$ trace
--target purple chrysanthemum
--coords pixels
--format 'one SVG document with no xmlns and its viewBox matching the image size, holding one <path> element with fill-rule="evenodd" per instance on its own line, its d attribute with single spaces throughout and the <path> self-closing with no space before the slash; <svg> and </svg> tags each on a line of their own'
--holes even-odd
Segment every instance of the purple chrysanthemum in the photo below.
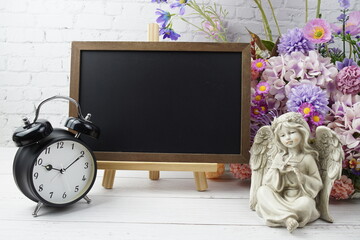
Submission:
<svg viewBox="0 0 360 240">
<path fill-rule="evenodd" d="M 314 49 L 314 44 L 305 38 L 303 33 L 301 29 L 297 28 L 293 28 L 295 29 L 290 29 L 286 34 L 282 35 L 282 36 L 278 45 L 278 53 L 281 54 L 289 54 L 293 52 L 297 52 L 298 51 L 307 54 L 309 51 Z"/>
<path fill-rule="evenodd" d="M 167 11 L 165 11 L 161 9 L 156 9 L 159 10 L 154 13 L 160 16 L 156 19 L 157 23 L 162 24 L 162 27 L 166 27 L 171 18 L 171 14 Z"/>
<path fill-rule="evenodd" d="M 177 34 L 173 29 L 169 28 L 161 28 L 160 31 L 160 35 L 163 35 L 163 39 L 170 38 L 172 40 L 177 40 L 180 36 L 180 34 Z"/>
<path fill-rule="evenodd" d="M 299 109 L 302 104 L 307 103 L 311 104 L 317 112 L 318 112 L 324 116 L 325 116 L 328 111 L 329 111 L 328 104 L 328 98 L 325 91 L 324 91 L 319 87 L 315 85 L 311 84 L 302 84 L 296 86 L 291 89 L 291 91 L 288 96 L 287 106 L 289 111 L 296 112 L 298 112 Z"/>
</svg>

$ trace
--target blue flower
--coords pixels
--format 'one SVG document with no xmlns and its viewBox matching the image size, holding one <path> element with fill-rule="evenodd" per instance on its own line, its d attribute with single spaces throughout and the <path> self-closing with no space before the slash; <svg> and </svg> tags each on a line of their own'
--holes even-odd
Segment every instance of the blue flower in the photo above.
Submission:
<svg viewBox="0 0 360 240">
<path fill-rule="evenodd" d="M 306 54 L 311 50 L 315 50 L 314 44 L 305 38 L 303 33 L 301 29 L 297 28 L 293 28 L 295 29 L 289 29 L 287 33 L 282 36 L 278 45 L 278 53 L 281 54 L 290 54 L 290 53 L 298 51 L 303 53 Z"/>
<path fill-rule="evenodd" d="M 303 83 L 292 88 L 290 93 L 289 94 L 287 104 L 288 110 L 294 112 L 298 112 L 299 109 L 302 104 L 307 103 L 312 105 L 318 113 L 319 113 L 323 116 L 325 116 L 329 110 L 328 106 L 328 98 L 325 91 L 324 91 L 319 87 L 310 83 Z"/>
<path fill-rule="evenodd" d="M 155 14 L 160 15 L 157 19 L 156 18 L 157 23 L 162 24 L 162 27 L 166 27 L 171 18 L 171 14 L 168 12 L 160 9 L 156 9 L 159 10 L 155 12 Z"/>
<path fill-rule="evenodd" d="M 180 34 L 177 34 L 173 29 L 169 28 L 161 28 L 160 31 L 160 35 L 163 35 L 163 39 L 170 38 L 172 40 L 177 40 L 180 36 Z"/>
<path fill-rule="evenodd" d="M 352 59 L 344 58 L 343 62 L 336 61 L 336 63 L 335 63 L 337 68 L 339 71 L 345 67 L 352 66 L 357 66 L 357 63 Z"/>
<path fill-rule="evenodd" d="M 178 8 L 180 8 L 179 15 L 183 15 L 185 12 L 185 6 L 188 4 L 186 3 L 190 0 L 177 0 L 177 3 L 174 3 L 169 6 L 172 8 L 180 7 Z"/>
<path fill-rule="evenodd" d="M 350 1 L 348 0 L 338 0 L 338 1 L 340 5 L 340 7 L 347 9 L 350 7 Z"/>
<path fill-rule="evenodd" d="M 343 14 L 340 14 L 337 18 L 338 21 L 345 22 L 348 20 L 348 16 L 346 14 L 342 13 Z"/>
<path fill-rule="evenodd" d="M 152 0 L 153 4 L 154 2 L 159 3 L 163 3 L 161 2 L 167 3 L 167 0 Z"/>
</svg>

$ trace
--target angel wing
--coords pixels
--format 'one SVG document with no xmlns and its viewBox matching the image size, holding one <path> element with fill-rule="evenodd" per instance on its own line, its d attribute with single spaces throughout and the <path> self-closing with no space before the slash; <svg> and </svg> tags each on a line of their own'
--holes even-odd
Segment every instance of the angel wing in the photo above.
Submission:
<svg viewBox="0 0 360 240">
<path fill-rule="evenodd" d="M 250 165 L 252 172 L 251 182 L 250 195 L 250 209 L 254 210 L 257 203 L 256 195 L 258 188 L 262 185 L 262 181 L 263 175 L 270 164 L 269 151 L 271 147 L 273 139 L 273 133 L 270 126 L 263 126 L 258 130 L 254 140 L 253 144 L 250 150 L 251 157 L 250 158 Z"/>
<path fill-rule="evenodd" d="M 319 153 L 319 169 L 324 186 L 318 196 L 318 208 L 320 212 L 320 218 L 324 220 L 329 222 L 333 222 L 333 218 L 330 216 L 329 209 L 329 198 L 330 194 L 333 184 L 336 179 L 340 179 L 342 170 L 342 162 L 344 158 L 344 153 L 340 142 L 335 132 L 324 126 L 319 126 L 316 130 L 315 148 Z"/>
</svg>

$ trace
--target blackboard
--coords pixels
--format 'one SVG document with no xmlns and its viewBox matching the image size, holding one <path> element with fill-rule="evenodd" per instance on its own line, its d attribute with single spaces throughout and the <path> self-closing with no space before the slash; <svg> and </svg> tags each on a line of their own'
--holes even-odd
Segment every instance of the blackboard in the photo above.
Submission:
<svg viewBox="0 0 360 240">
<path fill-rule="evenodd" d="M 245 44 L 233 43 L 220 44 L 212 43 L 124 42 L 73 42 L 72 47 L 71 85 L 70 96 L 79 101 L 83 113 L 92 113 L 92 121 L 101 128 L 100 138 L 96 140 L 82 136 L 84 141 L 94 150 L 98 160 L 132 161 L 201 162 L 244 162 L 248 161 L 249 135 L 249 101 L 250 89 L 248 52 Z M 70 115 L 76 115 L 74 109 L 70 109 Z"/>
</svg>

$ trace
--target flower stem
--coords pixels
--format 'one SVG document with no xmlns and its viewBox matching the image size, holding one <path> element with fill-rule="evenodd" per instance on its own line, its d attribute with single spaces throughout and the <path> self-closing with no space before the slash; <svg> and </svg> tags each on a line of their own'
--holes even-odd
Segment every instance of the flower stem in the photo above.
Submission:
<svg viewBox="0 0 360 240">
<path fill-rule="evenodd" d="M 349 53 L 349 59 L 353 58 L 352 57 L 352 52 L 353 50 L 352 45 L 349 41 L 349 50 L 350 48 Z"/>
<path fill-rule="evenodd" d="M 272 12 L 273 17 L 278 31 L 279 36 L 281 36 L 281 33 L 277 19 L 272 5 L 271 0 L 268 0 L 269 5 Z M 307 3 L 307 0 L 306 1 Z"/>
<path fill-rule="evenodd" d="M 320 14 L 321 0 L 318 0 L 317 2 L 316 17 L 316 18 L 320 18 Z"/>
<path fill-rule="evenodd" d="M 266 15 L 263 8 L 262 7 L 261 0 L 254 0 L 254 1 L 258 7 L 261 13 L 264 26 L 264 29 L 266 33 L 267 37 L 268 40 L 273 41 L 272 34 Z"/>
<path fill-rule="evenodd" d="M 223 23 L 221 15 L 226 18 L 227 12 L 222 9 L 222 7 L 220 7 L 220 16 L 217 12 L 217 6 L 214 2 L 214 7 L 209 6 L 207 8 L 203 5 L 199 5 L 195 0 L 188 3 L 188 6 L 193 9 L 196 13 L 198 15 L 208 22 L 216 29 L 219 31 L 216 35 L 217 36 L 212 35 L 209 31 L 206 31 L 203 27 L 199 27 L 181 17 L 182 20 L 193 26 L 199 30 L 197 31 L 200 31 L 206 34 L 210 38 L 218 42 L 228 42 L 227 37 L 226 31 Z M 216 19 L 220 24 L 221 29 L 217 29 L 217 24 L 215 23 Z M 218 37 L 219 39 L 215 38 Z"/>
<path fill-rule="evenodd" d="M 330 55 L 328 45 L 328 43 L 324 43 L 326 51 L 326 56 L 329 57 Z"/>
<path fill-rule="evenodd" d="M 346 51 L 345 47 L 345 43 L 346 39 L 344 38 L 346 38 L 345 33 L 345 25 L 346 21 L 344 20 L 342 20 L 342 33 L 343 37 L 342 35 L 343 47 L 343 56 L 345 59 L 345 51 Z M 343 14 L 346 14 L 345 8 L 343 11 L 342 9 Z"/>
<path fill-rule="evenodd" d="M 308 0 L 305 0 L 305 23 L 309 22 L 308 21 Z"/>
</svg>

